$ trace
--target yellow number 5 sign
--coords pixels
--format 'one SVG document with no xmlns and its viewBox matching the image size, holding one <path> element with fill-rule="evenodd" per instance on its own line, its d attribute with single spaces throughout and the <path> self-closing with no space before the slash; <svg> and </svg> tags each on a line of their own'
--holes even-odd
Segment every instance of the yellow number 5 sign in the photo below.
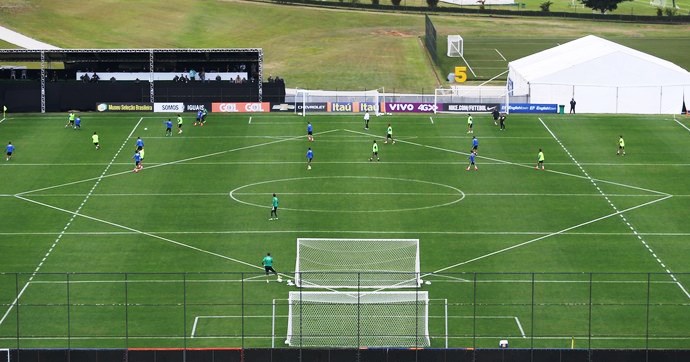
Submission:
<svg viewBox="0 0 690 362">
<path fill-rule="evenodd" d="M 457 66 L 456 65 L 454 75 L 455 73 L 455 82 L 460 83 L 464 83 L 467 79 L 467 67 L 463 66 Z"/>
</svg>

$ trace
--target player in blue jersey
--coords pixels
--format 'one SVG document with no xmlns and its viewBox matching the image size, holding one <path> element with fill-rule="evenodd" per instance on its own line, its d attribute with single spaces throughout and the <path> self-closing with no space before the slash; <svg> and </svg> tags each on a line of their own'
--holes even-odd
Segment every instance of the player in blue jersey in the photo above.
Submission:
<svg viewBox="0 0 690 362">
<path fill-rule="evenodd" d="M 144 148 L 144 144 L 143 140 L 139 137 L 138 136 L 135 144 L 135 148 L 136 150 L 140 150 Z"/>
<path fill-rule="evenodd" d="M 135 167 L 133 170 L 133 172 L 138 173 L 143 167 L 141 164 L 141 156 L 139 152 L 137 150 L 132 158 L 134 159 L 135 163 Z"/>
<path fill-rule="evenodd" d="M 313 157 L 313 150 L 310 148 L 308 148 L 308 150 L 306 154 L 307 162 L 307 170 L 311 170 L 311 165 Z"/>
<path fill-rule="evenodd" d="M 205 108 L 202 109 L 201 126 L 203 126 L 204 125 L 206 121 L 206 117 L 208 112 Z"/>
<path fill-rule="evenodd" d="M 198 126 L 196 125 L 198 124 L 202 125 L 202 115 L 203 115 L 201 110 L 200 109 L 197 113 L 196 119 L 194 123 L 194 126 Z"/>
<path fill-rule="evenodd" d="M 80 129 L 81 121 L 80 117 L 78 115 L 75 119 L 74 124 L 74 128 L 75 130 Z"/>
<path fill-rule="evenodd" d="M 479 142 L 477 138 L 474 136 L 473 135 L 472 143 L 472 147 L 471 151 L 472 151 L 476 154 L 478 151 Z"/>
<path fill-rule="evenodd" d="M 166 120 L 168 121 L 164 121 L 164 123 L 166 127 L 165 135 L 168 136 L 172 136 L 172 130 L 173 124 L 171 120 L 171 119 Z"/>
<path fill-rule="evenodd" d="M 12 145 L 11 140 L 6 147 L 6 161 L 9 161 L 12 157 L 12 155 L 15 149 L 15 147 L 16 146 Z"/>
<path fill-rule="evenodd" d="M 313 125 L 309 122 L 308 121 L 307 128 L 307 137 L 310 142 L 312 142 L 314 141 L 313 134 Z"/>
<path fill-rule="evenodd" d="M 474 167 L 475 172 L 478 169 L 475 163 L 476 155 L 477 155 L 476 151 L 473 150 L 470 154 L 468 158 L 469 160 L 469 164 L 467 168 L 465 169 L 468 171 L 470 171 L 471 167 Z"/>
</svg>

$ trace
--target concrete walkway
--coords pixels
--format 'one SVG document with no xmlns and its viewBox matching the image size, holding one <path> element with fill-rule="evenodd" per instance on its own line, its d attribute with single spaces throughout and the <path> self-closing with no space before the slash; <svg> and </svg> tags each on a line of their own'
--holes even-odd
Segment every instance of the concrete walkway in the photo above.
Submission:
<svg viewBox="0 0 690 362">
<path fill-rule="evenodd" d="M 14 44 L 18 46 L 26 49 L 39 50 L 55 50 L 60 48 L 34 39 L 26 36 L 4 27 L 0 26 L 0 39 L 9 43 Z"/>
</svg>

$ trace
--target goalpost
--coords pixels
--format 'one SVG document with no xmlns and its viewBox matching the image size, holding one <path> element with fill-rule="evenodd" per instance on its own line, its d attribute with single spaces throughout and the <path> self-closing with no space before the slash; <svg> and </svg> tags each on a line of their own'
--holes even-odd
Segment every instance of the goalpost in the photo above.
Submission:
<svg viewBox="0 0 690 362">
<path fill-rule="evenodd" d="M 290 346 L 333 347 L 429 347 L 430 343 L 428 320 L 429 304 L 428 293 L 424 291 L 410 292 L 345 293 L 339 292 L 298 292 L 289 292 L 289 314 L 286 344 Z"/>
<path fill-rule="evenodd" d="M 329 112 L 334 113 L 363 113 L 368 112 L 377 116 L 384 113 L 380 111 L 381 95 L 379 89 L 364 91 L 333 91 L 311 90 L 305 90 L 299 89 L 296 94 L 294 101 L 302 107 L 295 107 L 295 112 L 299 112 L 300 115 L 305 116 L 309 113 Z M 297 108 L 301 108 L 301 113 Z"/>
<path fill-rule="evenodd" d="M 454 86 L 450 88 L 443 88 L 435 89 L 434 96 L 434 113 L 459 113 L 463 114 L 472 113 L 484 113 L 491 112 L 497 107 L 500 112 L 508 113 L 510 101 L 510 93 L 505 86 L 488 86 L 481 85 L 477 86 Z"/>
<path fill-rule="evenodd" d="M 447 57 L 464 57 L 464 43 L 463 38 L 459 35 L 447 35 Z"/>
<path fill-rule="evenodd" d="M 297 287 L 314 288 L 401 288 L 419 287 L 422 282 L 420 275 L 419 239 L 339 239 L 298 238 L 295 274 L 295 283 Z"/>
</svg>

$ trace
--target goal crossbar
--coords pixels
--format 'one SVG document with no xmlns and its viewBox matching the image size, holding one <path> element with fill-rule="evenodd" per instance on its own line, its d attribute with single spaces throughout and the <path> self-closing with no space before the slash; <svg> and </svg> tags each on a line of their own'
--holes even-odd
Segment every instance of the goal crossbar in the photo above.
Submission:
<svg viewBox="0 0 690 362">
<path fill-rule="evenodd" d="M 420 268 L 419 239 L 382 239 L 298 238 L 295 272 L 295 283 L 298 287 L 335 289 L 336 288 L 406 288 L 417 287 L 421 286 Z"/>
</svg>

